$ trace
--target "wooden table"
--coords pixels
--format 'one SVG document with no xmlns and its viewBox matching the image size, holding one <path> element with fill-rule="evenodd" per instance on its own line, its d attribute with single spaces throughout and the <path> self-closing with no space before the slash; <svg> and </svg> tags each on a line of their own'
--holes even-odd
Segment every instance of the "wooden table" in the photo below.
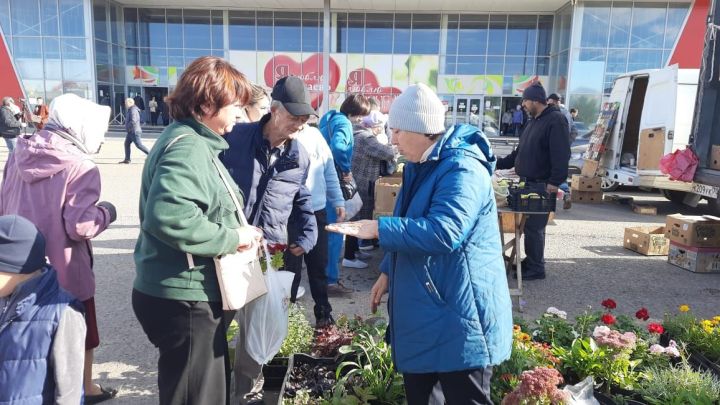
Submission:
<svg viewBox="0 0 720 405">
<path fill-rule="evenodd" d="M 523 313 L 522 290 L 521 256 L 520 252 L 521 246 L 521 238 L 528 215 L 549 215 L 549 212 L 536 212 L 514 211 L 507 208 L 498 208 L 498 219 L 500 230 L 502 252 L 506 269 L 506 276 L 511 277 L 513 262 L 516 267 L 515 273 L 517 282 L 516 288 L 510 288 L 510 292 L 511 296 L 516 296 L 518 300 L 518 311 Z M 503 230 L 503 216 L 510 217 L 514 219 L 514 237 L 506 242 L 505 239 L 505 233 Z"/>
</svg>

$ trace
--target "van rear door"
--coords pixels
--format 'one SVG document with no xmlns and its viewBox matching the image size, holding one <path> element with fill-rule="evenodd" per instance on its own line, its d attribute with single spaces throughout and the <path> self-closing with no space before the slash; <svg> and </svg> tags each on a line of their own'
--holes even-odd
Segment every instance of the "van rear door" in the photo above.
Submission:
<svg viewBox="0 0 720 405">
<path fill-rule="evenodd" d="M 659 161 L 662 156 L 672 151 L 675 126 L 677 95 L 678 72 L 677 65 L 650 72 L 647 91 L 645 96 L 640 124 L 640 135 L 637 158 L 638 174 L 659 174 Z"/>
</svg>

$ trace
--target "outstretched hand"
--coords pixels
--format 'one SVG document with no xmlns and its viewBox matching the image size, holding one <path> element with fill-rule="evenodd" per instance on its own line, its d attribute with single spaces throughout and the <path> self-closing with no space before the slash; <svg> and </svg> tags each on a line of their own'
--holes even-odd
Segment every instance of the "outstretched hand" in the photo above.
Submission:
<svg viewBox="0 0 720 405">
<path fill-rule="evenodd" d="M 375 220 L 362 220 L 358 221 L 330 224 L 326 226 L 326 230 L 333 232 L 355 237 L 361 239 L 377 239 L 379 234 L 378 227 L 378 222 Z"/>
</svg>

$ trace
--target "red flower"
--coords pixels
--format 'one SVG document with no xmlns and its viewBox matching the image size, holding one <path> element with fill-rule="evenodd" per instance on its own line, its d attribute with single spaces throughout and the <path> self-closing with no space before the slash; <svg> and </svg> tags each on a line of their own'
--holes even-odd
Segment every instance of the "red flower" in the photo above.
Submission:
<svg viewBox="0 0 720 405">
<path fill-rule="evenodd" d="M 662 325 L 657 323 L 651 323 L 649 324 L 648 324 L 647 328 L 650 333 L 661 334 L 664 332 L 664 329 Z"/>
<path fill-rule="evenodd" d="M 649 313 L 647 309 L 643 307 L 641 307 L 635 314 L 636 318 L 641 320 L 646 321 L 649 319 Z"/>
<path fill-rule="evenodd" d="M 270 254 L 273 255 L 286 251 L 287 245 L 279 243 L 268 243 L 268 249 Z"/>
<path fill-rule="evenodd" d="M 601 317 L 601 321 L 605 324 L 607 325 L 611 325 L 615 323 L 616 322 L 616 318 L 611 314 L 610 313 L 606 313 Z"/>
<path fill-rule="evenodd" d="M 615 309 L 617 306 L 616 302 L 613 300 L 608 298 L 602 301 L 602 306 L 608 309 Z"/>
</svg>

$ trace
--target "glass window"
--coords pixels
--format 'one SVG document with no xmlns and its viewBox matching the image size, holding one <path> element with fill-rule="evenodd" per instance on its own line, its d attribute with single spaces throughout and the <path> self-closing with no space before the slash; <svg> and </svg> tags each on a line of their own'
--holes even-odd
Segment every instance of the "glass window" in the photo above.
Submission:
<svg viewBox="0 0 720 405">
<path fill-rule="evenodd" d="M 627 66 L 627 59 L 628 51 L 625 49 L 608 49 L 606 73 L 607 72 L 623 73 L 628 71 Z"/>
<path fill-rule="evenodd" d="M 628 71 L 633 71 L 643 69 L 649 69 L 662 67 L 663 61 L 663 52 L 660 50 L 640 50 L 630 49 L 628 56 Z"/>
<path fill-rule="evenodd" d="M 6 36 L 12 35 L 11 34 L 10 17 L 9 4 L 8 0 L 0 0 L 0 26 Z"/>
<path fill-rule="evenodd" d="M 506 76 L 521 75 L 528 75 L 534 73 L 534 71 L 536 60 L 534 57 L 526 57 L 506 56 L 505 61 L 504 73 Z"/>
<path fill-rule="evenodd" d="M 501 56 L 488 56 L 487 58 L 486 75 L 502 75 L 504 70 L 504 58 Z"/>
<path fill-rule="evenodd" d="M 141 66 L 150 66 L 152 65 L 150 59 L 150 52 L 149 48 L 138 48 L 139 63 L 137 63 Z"/>
<path fill-rule="evenodd" d="M 486 56 L 465 56 L 461 55 L 457 57 L 457 74 L 464 75 L 480 75 L 485 73 Z"/>
<path fill-rule="evenodd" d="M 83 0 L 59 0 L 59 5 L 61 33 L 64 36 L 71 36 L 80 37 L 85 36 L 84 23 L 84 11 Z"/>
<path fill-rule="evenodd" d="M 40 25 L 39 4 L 37 0 L 33 0 L 27 1 L 23 0 L 21 1 L 13 1 L 11 9 L 12 33 L 13 36 L 20 36 L 24 35 L 29 36 L 36 36 L 40 35 Z"/>
<path fill-rule="evenodd" d="M 273 51 L 273 19 L 272 12 L 263 12 L 257 11 L 257 50 L 264 51 Z"/>
<path fill-rule="evenodd" d="M 63 59 L 86 60 L 86 40 L 83 38 L 63 38 L 61 42 L 61 48 Z"/>
<path fill-rule="evenodd" d="M 139 9 L 139 45 L 142 47 L 154 47 L 165 48 L 167 45 L 166 36 L 165 9 Z"/>
<path fill-rule="evenodd" d="M 167 34 L 167 44 L 168 48 L 183 48 L 182 14 L 182 10 L 167 9 L 166 12 Z"/>
<path fill-rule="evenodd" d="M 126 56 L 126 64 L 129 66 L 134 66 L 139 64 L 139 52 L 137 48 L 126 48 L 125 54 Z"/>
<path fill-rule="evenodd" d="M 580 49 L 579 60 L 582 61 L 596 61 L 605 62 L 605 50 L 597 49 Z"/>
<path fill-rule="evenodd" d="M 536 59 L 535 74 L 540 75 L 549 75 L 550 58 L 548 57 L 539 57 Z"/>
<path fill-rule="evenodd" d="M 72 93 L 77 95 L 80 97 L 89 99 L 91 97 L 91 93 L 90 88 L 93 86 L 88 82 L 83 82 L 77 81 L 78 78 L 73 77 L 71 81 L 66 79 L 63 83 L 63 93 Z"/>
<path fill-rule="evenodd" d="M 214 10 L 211 12 L 212 34 L 212 48 L 221 50 L 225 48 L 224 39 L 223 27 L 224 23 L 224 12 L 220 10 Z"/>
<path fill-rule="evenodd" d="M 612 9 L 611 16 L 609 46 L 612 47 L 623 48 L 628 47 L 630 35 L 632 15 L 632 2 L 615 2 Z"/>
<path fill-rule="evenodd" d="M 472 55 L 485 55 L 487 51 L 488 25 L 488 15 L 460 15 L 459 32 L 457 42 L 458 53 Z"/>
<path fill-rule="evenodd" d="M 506 55 L 535 55 L 537 43 L 537 16 L 510 15 L 508 21 L 508 27 L 506 47 Z"/>
<path fill-rule="evenodd" d="M 95 40 L 95 55 L 96 63 L 101 64 L 110 64 L 110 51 L 108 43 L 104 41 Z"/>
<path fill-rule="evenodd" d="M 411 50 L 411 54 L 438 54 L 439 50 L 440 34 L 440 15 L 432 14 L 413 14 L 412 19 L 412 27 Z"/>
<path fill-rule="evenodd" d="M 211 48 L 211 39 L 210 10 L 191 10 L 185 9 L 183 12 L 183 30 L 184 48 L 207 49 Z"/>
<path fill-rule="evenodd" d="M 43 54 L 46 60 L 49 59 L 61 59 L 60 52 L 60 47 L 59 38 L 45 37 L 43 40 Z"/>
<path fill-rule="evenodd" d="M 197 50 L 193 49 L 191 50 L 185 50 L 185 66 L 189 65 L 191 63 L 196 59 L 205 56 L 211 55 L 211 52 L 208 50 Z"/>
<path fill-rule="evenodd" d="M 181 67 L 185 66 L 184 61 L 184 55 L 182 49 L 168 49 L 167 52 L 168 58 L 167 62 L 167 66 Z"/>
<path fill-rule="evenodd" d="M 120 39 L 119 35 L 120 29 L 119 14 L 120 16 L 119 8 L 111 5 L 110 10 L 110 24 L 111 42 L 115 44 L 120 44 Z"/>
<path fill-rule="evenodd" d="M 457 59 L 457 55 L 449 55 L 443 58 L 444 61 L 443 74 L 455 74 L 456 72 Z"/>
<path fill-rule="evenodd" d="M 38 58 L 42 59 L 43 55 L 42 50 L 42 42 L 41 38 L 37 37 L 18 37 L 16 36 L 12 38 L 14 51 L 13 58 Z"/>
<path fill-rule="evenodd" d="M 351 53 L 364 53 L 364 29 L 365 23 L 364 19 L 365 15 L 360 13 L 348 13 L 347 40 L 347 48 L 344 52 Z"/>
<path fill-rule="evenodd" d="M 104 2 L 100 0 L 95 0 L 93 7 L 94 28 L 94 32 L 95 38 L 100 39 L 105 41 L 109 41 L 110 39 L 108 35 L 107 23 L 106 6 Z"/>
<path fill-rule="evenodd" d="M 664 48 L 668 49 L 672 49 L 674 46 L 688 12 L 688 4 L 674 4 L 670 3 L 667 12 L 667 23 L 664 38 Z"/>
<path fill-rule="evenodd" d="M 301 24 L 300 13 L 280 12 L 276 12 L 274 22 L 274 32 L 275 44 L 274 49 L 277 51 L 300 51 L 302 42 Z"/>
<path fill-rule="evenodd" d="M 570 45 L 570 40 L 572 29 L 572 8 L 567 7 L 560 16 L 560 21 L 561 25 L 559 39 L 558 50 L 560 51 L 567 50 Z"/>
<path fill-rule="evenodd" d="M 365 53 L 392 53 L 393 39 L 393 14 L 386 14 L 374 13 L 372 14 L 367 14 L 367 18 L 365 32 Z"/>
<path fill-rule="evenodd" d="M 57 36 L 59 32 L 58 25 L 58 5 L 57 0 L 40 0 L 41 14 L 41 18 L 42 24 L 41 29 L 44 36 Z"/>
<path fill-rule="evenodd" d="M 104 64 L 96 64 L 96 77 L 97 81 L 104 82 L 112 82 L 112 70 L 110 65 Z"/>
<path fill-rule="evenodd" d="M 125 45 L 129 47 L 134 47 L 138 45 L 138 24 L 137 9 L 133 8 L 125 8 L 124 11 L 124 18 L 125 40 Z"/>
<path fill-rule="evenodd" d="M 229 11 L 229 48 L 235 50 L 256 50 L 255 39 L 255 11 Z"/>
<path fill-rule="evenodd" d="M 632 31 L 630 47 L 635 48 L 663 48 L 664 30 L 666 16 L 666 3 L 636 3 L 632 21 Z"/>
<path fill-rule="evenodd" d="M 63 94 L 62 83 L 60 80 L 45 80 L 45 86 L 46 94 L 45 98 L 47 103 L 51 102 L 54 98 L 59 96 Z"/>
<path fill-rule="evenodd" d="M 112 51 L 112 63 L 115 65 L 119 65 L 124 64 L 123 54 L 120 46 L 115 44 L 111 45 Z"/>
<path fill-rule="evenodd" d="M 456 54 L 458 45 L 458 33 L 459 15 L 454 14 L 448 15 L 447 32 L 446 37 L 445 54 Z"/>
<path fill-rule="evenodd" d="M 302 51 L 307 52 L 320 52 L 322 49 L 320 45 L 322 41 L 321 37 L 322 35 L 320 19 L 321 17 L 319 13 L 309 12 L 302 12 Z"/>
<path fill-rule="evenodd" d="M 593 3 L 585 3 L 582 22 L 581 47 L 606 47 L 608 39 L 610 15 L 611 10 L 609 2 Z"/>
<path fill-rule="evenodd" d="M 396 54 L 406 54 L 410 53 L 410 44 L 411 24 L 412 16 L 409 14 L 395 14 L 395 26 L 393 44 L 393 52 Z"/>
<path fill-rule="evenodd" d="M 501 55 L 505 54 L 507 26 L 507 16 L 503 15 L 491 15 L 489 23 L 488 50 L 488 55 Z"/>
<path fill-rule="evenodd" d="M 552 33 L 554 17 L 551 15 L 540 15 L 538 23 L 538 43 L 537 56 L 549 56 L 551 51 Z"/>
</svg>

